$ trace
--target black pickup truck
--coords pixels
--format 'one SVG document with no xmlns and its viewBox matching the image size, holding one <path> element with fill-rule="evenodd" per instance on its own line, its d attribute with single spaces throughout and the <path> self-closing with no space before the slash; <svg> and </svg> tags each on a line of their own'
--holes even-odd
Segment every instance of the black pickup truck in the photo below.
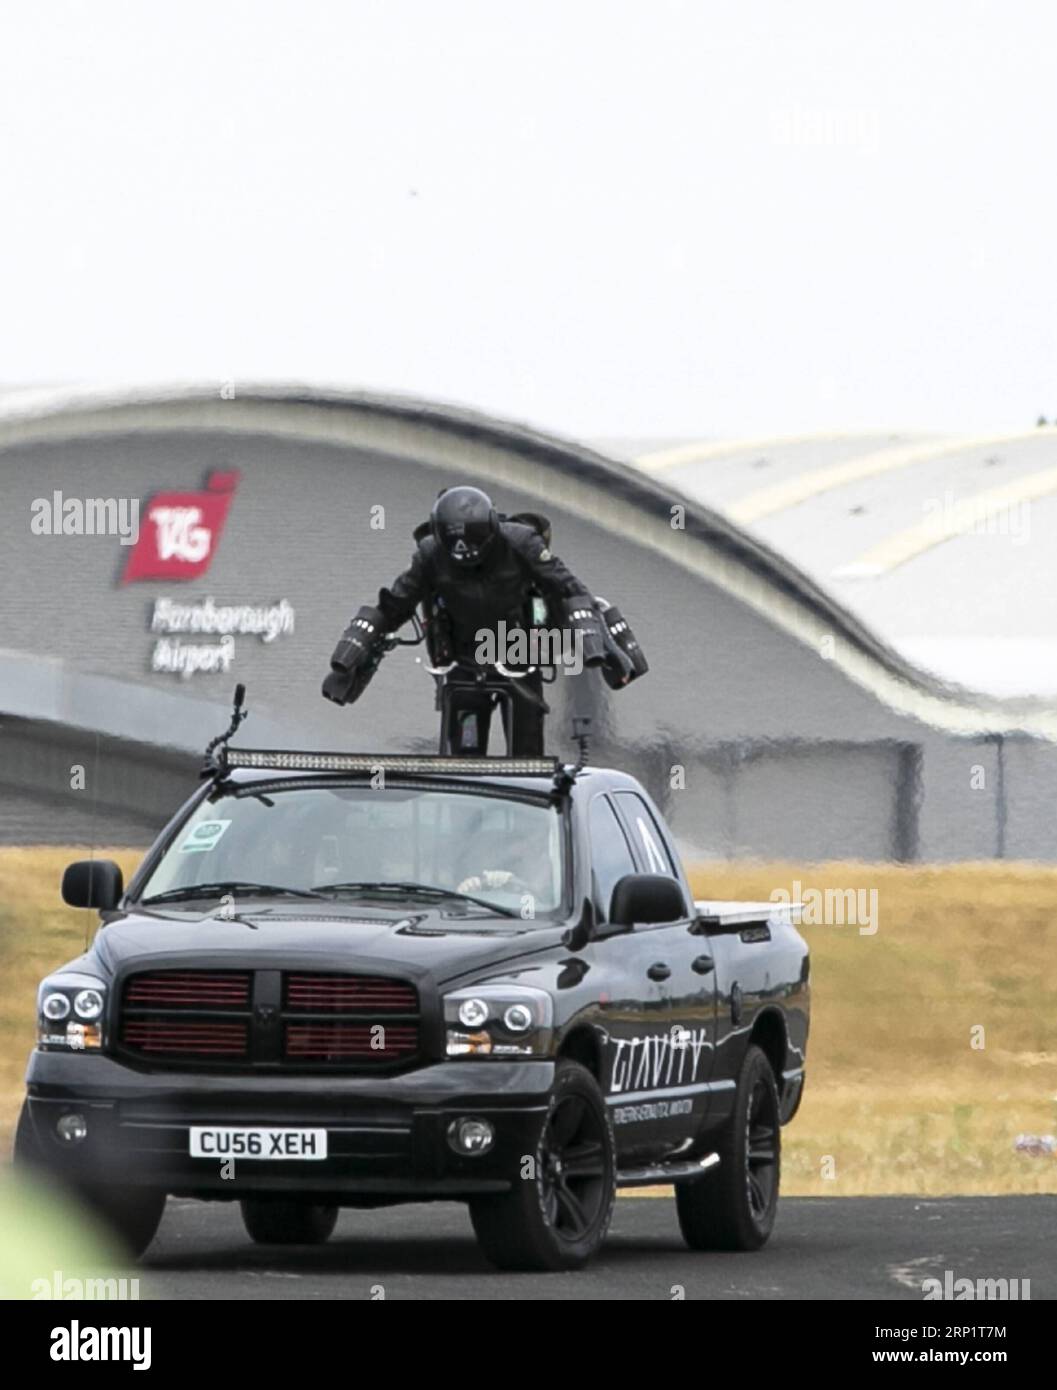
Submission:
<svg viewBox="0 0 1057 1390">
<path fill-rule="evenodd" d="M 618 1187 L 674 1183 L 681 1230 L 693 1249 L 756 1249 L 772 1232 L 779 1187 L 781 1126 L 792 1118 L 802 1094 L 809 1011 L 808 950 L 787 909 L 771 903 L 695 903 L 666 823 L 640 783 L 619 771 L 565 766 L 552 759 L 487 759 L 223 750 L 203 784 L 165 828 L 126 889 L 116 864 L 94 860 L 69 866 L 62 885 L 66 902 L 101 912 L 93 946 L 43 980 L 15 1157 L 70 1185 L 105 1214 L 138 1253 L 152 1241 L 168 1195 L 239 1202 L 251 1238 L 280 1244 L 325 1241 L 340 1209 L 436 1199 L 466 1201 L 485 1255 L 500 1268 L 572 1269 L 589 1259 L 605 1237 Z"/>
</svg>

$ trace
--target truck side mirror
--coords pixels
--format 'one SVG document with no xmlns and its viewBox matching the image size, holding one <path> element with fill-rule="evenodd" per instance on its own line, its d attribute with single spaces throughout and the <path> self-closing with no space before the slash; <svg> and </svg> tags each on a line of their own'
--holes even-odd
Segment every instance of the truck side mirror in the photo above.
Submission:
<svg viewBox="0 0 1057 1390">
<path fill-rule="evenodd" d="M 649 924 L 680 921 L 688 915 L 682 888 L 677 881 L 664 874 L 627 874 L 614 885 L 608 921 L 614 925 L 630 926 L 638 923 Z"/>
<path fill-rule="evenodd" d="M 115 907 L 123 893 L 123 872 L 116 863 L 106 860 L 88 860 L 71 863 L 64 872 L 61 891 L 63 899 L 69 906 L 107 910 Z"/>
</svg>

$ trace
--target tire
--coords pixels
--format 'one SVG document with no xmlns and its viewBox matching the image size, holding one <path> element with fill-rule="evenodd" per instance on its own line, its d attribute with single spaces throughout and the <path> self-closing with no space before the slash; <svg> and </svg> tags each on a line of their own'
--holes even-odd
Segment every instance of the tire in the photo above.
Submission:
<svg viewBox="0 0 1057 1390">
<path fill-rule="evenodd" d="M 777 1090 L 769 1060 L 759 1047 L 750 1044 L 740 1071 L 733 1114 L 722 1132 L 717 1148 L 721 1160 L 718 1169 L 696 1180 L 676 1185 L 677 1214 L 684 1239 L 693 1250 L 754 1250 L 764 1246 L 772 1231 L 776 1214 L 780 1182 L 781 1136 Z"/>
<path fill-rule="evenodd" d="M 155 1189 L 126 1188 L 93 1189 L 82 1194 L 90 1209 L 96 1213 L 130 1254 L 137 1257 L 143 1254 L 153 1241 L 162 1218 L 166 1203 L 166 1193 Z"/>
<path fill-rule="evenodd" d="M 338 1216 L 338 1207 L 295 1200 L 262 1198 L 258 1199 L 243 1199 L 240 1203 L 243 1222 L 248 1235 L 255 1243 L 277 1245 L 310 1245 L 325 1243 L 334 1230 Z"/>
<path fill-rule="evenodd" d="M 33 1128 L 29 1112 L 28 1102 L 24 1102 L 20 1112 L 13 1143 L 12 1161 L 15 1167 L 25 1170 L 39 1169 L 42 1164 L 43 1157 L 36 1133 Z"/>
<path fill-rule="evenodd" d="M 118 1188 L 98 1187 L 70 1181 L 49 1166 L 32 1125 L 28 1104 L 24 1102 L 16 1128 L 13 1149 L 13 1165 L 24 1172 L 32 1172 L 56 1186 L 57 1190 L 83 1205 L 103 1223 L 130 1254 L 137 1257 L 144 1253 L 153 1240 L 161 1221 L 166 1202 L 166 1193 L 153 1189 L 130 1187 Z"/>
<path fill-rule="evenodd" d="M 616 1174 L 613 1132 L 606 1104 L 593 1075 L 585 1067 L 570 1060 L 558 1061 L 548 1112 L 541 1128 L 530 1176 L 516 1179 L 510 1193 L 470 1200 L 471 1219 L 481 1250 L 492 1264 L 503 1270 L 569 1270 L 582 1267 L 594 1256 L 604 1240 L 614 1208 Z"/>
</svg>

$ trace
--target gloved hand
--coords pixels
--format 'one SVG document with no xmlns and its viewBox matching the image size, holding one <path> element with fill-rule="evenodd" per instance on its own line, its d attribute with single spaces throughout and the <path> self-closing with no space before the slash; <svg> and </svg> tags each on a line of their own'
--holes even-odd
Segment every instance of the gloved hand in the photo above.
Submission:
<svg viewBox="0 0 1057 1390">
<path fill-rule="evenodd" d="M 627 621 L 616 607 L 603 600 L 599 600 L 605 629 L 607 656 L 602 668 L 603 677 L 612 690 L 620 689 L 650 670 L 645 656 Z"/>
<path fill-rule="evenodd" d="M 515 876 L 511 871 L 499 870 L 485 870 L 482 874 L 469 876 L 461 881 L 458 885 L 456 891 L 460 893 L 475 893 L 487 889 L 501 889 L 509 886 L 514 881 Z"/>
<path fill-rule="evenodd" d="M 339 640 L 331 659 L 331 669 L 323 683 L 322 693 L 325 698 L 340 705 L 353 702 L 360 696 L 373 675 L 385 649 L 385 634 L 382 625 L 382 614 L 375 608 L 362 607 L 350 622 Z"/>
<path fill-rule="evenodd" d="M 601 665 L 602 676 L 608 686 L 613 690 L 621 688 L 630 682 L 634 675 L 634 668 L 632 662 L 615 642 L 608 642 L 604 659 Z"/>
</svg>

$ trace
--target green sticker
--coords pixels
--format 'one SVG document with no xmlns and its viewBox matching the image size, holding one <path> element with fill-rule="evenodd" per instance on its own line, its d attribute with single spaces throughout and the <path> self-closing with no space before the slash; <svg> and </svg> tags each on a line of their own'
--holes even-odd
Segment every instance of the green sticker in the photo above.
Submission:
<svg viewBox="0 0 1057 1390">
<path fill-rule="evenodd" d="M 230 819 L 224 820 L 214 819 L 201 822 L 193 827 L 180 847 L 181 853 L 204 852 L 213 850 L 231 823 Z"/>
</svg>

